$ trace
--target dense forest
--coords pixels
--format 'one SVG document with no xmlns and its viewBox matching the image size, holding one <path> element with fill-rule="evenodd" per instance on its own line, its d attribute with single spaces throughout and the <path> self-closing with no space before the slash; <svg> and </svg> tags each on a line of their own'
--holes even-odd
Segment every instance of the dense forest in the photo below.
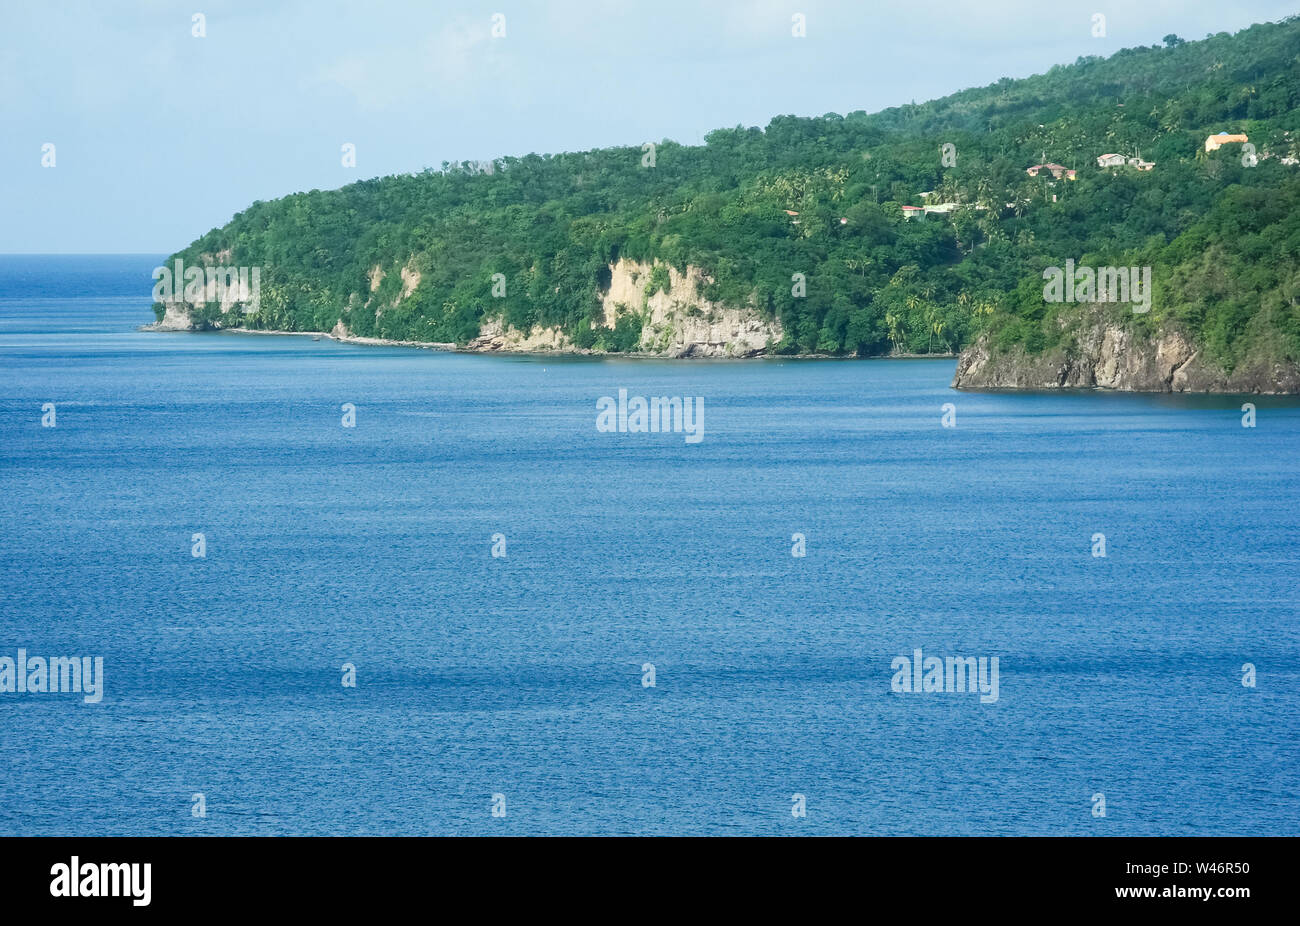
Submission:
<svg viewBox="0 0 1300 926">
<path fill-rule="evenodd" d="M 1249 350 L 1300 359 L 1300 16 L 1194 42 L 1168 35 L 1160 46 L 1125 49 L 1108 58 L 1086 57 L 1039 75 L 875 113 L 774 118 L 765 129 L 738 126 L 711 132 L 701 147 L 672 143 L 458 164 L 258 202 L 174 256 L 192 264 L 213 261 L 263 268 L 259 311 L 222 319 L 215 303 L 195 308 L 196 321 L 285 330 L 331 330 L 340 319 L 354 335 L 463 344 L 478 334 L 483 317 L 500 315 L 515 328 L 560 324 L 580 347 L 614 351 L 635 346 L 641 320 L 633 306 L 614 331 L 601 326 L 599 291 L 618 257 L 703 268 L 710 280 L 706 298 L 780 318 L 785 335 L 775 352 L 873 355 L 953 351 L 986 329 L 995 344 L 1039 352 L 1069 333 L 1053 315 L 1068 308 L 1043 299 L 1043 270 L 1072 259 L 1080 264 L 1153 267 L 1155 292 L 1150 314 L 1126 316 L 1126 325 L 1180 325 L 1218 362 L 1229 367 Z M 1097 157 L 1110 152 L 1155 162 L 1151 169 L 1098 167 Z M 1207 153 L 1206 137 L 1223 132 L 1248 134 L 1253 150 L 1233 143 Z M 1025 170 L 1045 161 L 1078 171 L 1074 180 Z M 403 266 L 419 272 L 419 286 L 401 299 Z M 905 217 L 904 208 L 952 203 L 942 212 Z M 505 275 L 505 297 L 493 298 L 493 274 Z M 791 284 L 797 272 L 807 279 L 803 296 Z M 372 294 L 372 268 L 386 271 Z"/>
</svg>

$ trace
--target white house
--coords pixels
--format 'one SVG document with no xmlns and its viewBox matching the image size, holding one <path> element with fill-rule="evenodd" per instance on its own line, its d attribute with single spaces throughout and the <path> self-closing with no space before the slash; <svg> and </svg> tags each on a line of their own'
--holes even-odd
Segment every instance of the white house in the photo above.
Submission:
<svg viewBox="0 0 1300 926">
<path fill-rule="evenodd" d="M 1150 171 L 1155 166 L 1154 162 L 1145 161 L 1139 157 L 1126 157 L 1120 154 L 1108 153 L 1097 157 L 1097 163 L 1100 168 L 1111 168 L 1129 166 L 1141 171 Z"/>
</svg>

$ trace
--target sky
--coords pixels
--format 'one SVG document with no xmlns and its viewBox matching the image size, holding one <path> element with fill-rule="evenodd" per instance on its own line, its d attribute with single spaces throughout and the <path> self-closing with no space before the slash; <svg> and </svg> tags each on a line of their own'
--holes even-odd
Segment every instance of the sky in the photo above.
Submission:
<svg viewBox="0 0 1300 926">
<path fill-rule="evenodd" d="M 714 127 L 767 124 L 775 115 L 871 111 L 1041 71 L 1084 55 L 1108 55 L 1123 47 L 1157 44 L 1169 32 L 1190 40 L 1300 13 L 1298 0 L 1124 0 L 888 0 L 489 0 L 485 3 L 400 0 L 218 2 L 214 0 L 0 0 L 0 253 L 171 253 L 260 200 L 463 160 L 673 140 L 696 145 Z M 355 166 L 344 166 L 343 145 L 355 145 Z M 1096 14 L 1104 16 L 1104 36 L 1096 36 Z"/>
</svg>

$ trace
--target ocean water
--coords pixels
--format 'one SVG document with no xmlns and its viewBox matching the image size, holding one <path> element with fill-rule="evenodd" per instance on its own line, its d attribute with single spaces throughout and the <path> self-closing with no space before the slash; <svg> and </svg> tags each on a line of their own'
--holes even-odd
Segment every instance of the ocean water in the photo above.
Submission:
<svg viewBox="0 0 1300 926">
<path fill-rule="evenodd" d="M 102 656 L 103 701 L 89 705 L 76 693 L 0 693 L 0 834 L 1295 834 L 1300 831 L 1300 549 L 1300 402 L 1286 398 L 953 393 L 952 361 L 676 362 L 472 356 L 277 336 L 148 333 L 151 257 L 0 259 L 0 656 Z M 597 432 L 596 401 L 623 388 L 633 395 L 703 396 L 703 437 Z M 999 657 L 999 699 L 985 704 L 977 693 L 894 693 L 892 661 L 919 648 L 927 655 Z M 1241 427 L 1243 401 L 1257 404 L 1257 428 Z M 42 427 L 42 405 L 55 403 L 56 427 Z M 947 402 L 956 405 L 956 428 L 940 426 Z M 342 427 L 343 404 L 355 405 L 355 428 Z M 206 556 L 192 556 L 193 534 L 205 534 Z M 505 557 L 492 557 L 493 534 L 505 535 Z M 792 556 L 793 534 L 805 535 L 806 556 Z M 344 663 L 355 665 L 356 687 L 342 685 Z"/>
</svg>

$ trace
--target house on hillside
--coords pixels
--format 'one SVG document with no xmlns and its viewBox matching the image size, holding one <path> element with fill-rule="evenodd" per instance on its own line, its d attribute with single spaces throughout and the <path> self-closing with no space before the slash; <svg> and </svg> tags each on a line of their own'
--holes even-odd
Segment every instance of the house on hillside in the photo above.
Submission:
<svg viewBox="0 0 1300 926">
<path fill-rule="evenodd" d="M 926 210 L 922 207 L 907 205 L 901 207 L 904 218 L 909 220 L 915 217 L 924 218 Z"/>
<path fill-rule="evenodd" d="M 1139 157 L 1126 157 L 1122 155 L 1098 155 L 1097 160 L 1098 168 L 1122 168 L 1126 166 L 1140 170 L 1150 170 L 1157 164 L 1152 161 L 1145 161 Z"/>
<path fill-rule="evenodd" d="M 1248 142 L 1248 136 L 1245 134 L 1230 134 L 1226 132 L 1221 133 L 1207 137 L 1205 144 L 1205 152 L 1213 152 L 1225 144 L 1232 143 L 1239 143 L 1244 144 Z"/>
<path fill-rule="evenodd" d="M 941 202 L 943 203 L 929 204 L 922 207 L 926 214 L 949 214 L 960 208 L 970 208 L 976 210 L 987 210 L 989 206 L 979 203 L 974 204 L 954 202 Z"/>
<path fill-rule="evenodd" d="M 1097 157 L 1097 163 L 1100 168 L 1113 168 L 1127 166 L 1132 167 L 1140 171 L 1151 171 L 1155 166 L 1154 162 L 1145 161 L 1139 157 L 1125 157 L 1124 155 L 1111 153 Z"/>
<path fill-rule="evenodd" d="M 1054 179 L 1063 179 L 1072 180 L 1076 179 L 1077 172 L 1062 165 L 1053 163 L 1046 163 L 1034 165 L 1026 169 L 1026 173 L 1031 177 L 1037 177 L 1041 171 L 1045 170 L 1049 172 Z"/>
</svg>

